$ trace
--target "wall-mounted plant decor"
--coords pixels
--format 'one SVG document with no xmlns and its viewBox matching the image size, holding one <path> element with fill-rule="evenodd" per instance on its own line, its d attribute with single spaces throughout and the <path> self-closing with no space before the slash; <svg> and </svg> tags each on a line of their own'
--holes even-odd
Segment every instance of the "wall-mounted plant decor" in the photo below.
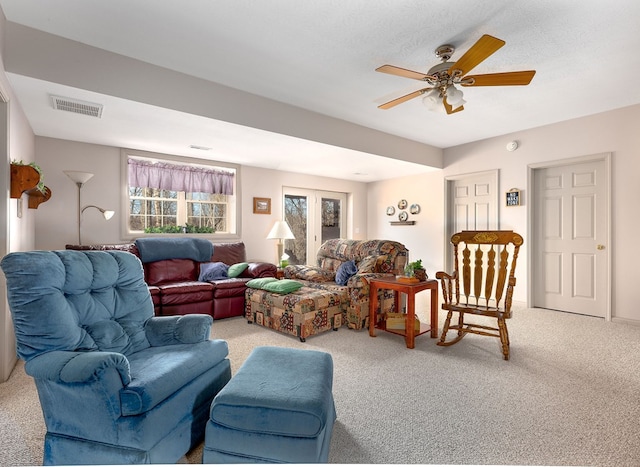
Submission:
<svg viewBox="0 0 640 467">
<path fill-rule="evenodd" d="M 51 190 L 43 184 L 43 174 L 41 168 L 33 162 L 26 164 L 21 161 L 12 161 L 10 169 L 11 178 L 10 183 L 10 198 L 20 199 L 23 193 L 27 193 L 29 197 L 28 207 L 36 210 L 40 203 L 50 200 L 51 194 Z"/>
</svg>

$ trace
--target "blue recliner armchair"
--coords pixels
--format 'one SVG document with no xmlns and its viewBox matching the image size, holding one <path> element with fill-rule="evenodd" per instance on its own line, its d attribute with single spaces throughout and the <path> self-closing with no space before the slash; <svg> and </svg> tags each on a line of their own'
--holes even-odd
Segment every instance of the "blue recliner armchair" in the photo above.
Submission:
<svg viewBox="0 0 640 467">
<path fill-rule="evenodd" d="M 18 355 L 25 360 L 25 371 L 35 380 L 47 428 L 44 450 L 44 464 L 105 464 L 174 463 L 203 439 L 211 400 L 231 377 L 227 342 L 209 339 L 212 317 L 205 315 L 154 317 L 152 300 L 144 280 L 141 263 L 133 254 L 119 251 L 65 251 L 36 251 L 9 253 L 0 263 L 6 277 L 8 298 L 16 334 Z"/>
</svg>

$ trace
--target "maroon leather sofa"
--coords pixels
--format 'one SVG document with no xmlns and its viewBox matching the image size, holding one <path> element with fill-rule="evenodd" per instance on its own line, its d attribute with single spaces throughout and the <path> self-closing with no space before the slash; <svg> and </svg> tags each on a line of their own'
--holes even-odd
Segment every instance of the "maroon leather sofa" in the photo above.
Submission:
<svg viewBox="0 0 640 467">
<path fill-rule="evenodd" d="M 246 282 L 253 278 L 268 277 L 276 277 L 276 266 L 270 263 L 260 262 L 249 262 L 249 266 L 239 277 L 205 282 L 198 281 L 201 263 L 193 260 L 176 258 L 143 263 L 144 275 L 153 300 L 156 315 L 181 315 L 195 313 L 209 314 L 215 319 L 237 316 L 244 316 Z M 246 250 L 243 242 L 214 244 L 211 262 L 222 262 L 228 265 L 246 262 Z M 141 258 L 135 243 L 125 244 L 77 245 L 66 245 L 66 249 L 85 250 L 118 250 L 127 251 Z"/>
</svg>

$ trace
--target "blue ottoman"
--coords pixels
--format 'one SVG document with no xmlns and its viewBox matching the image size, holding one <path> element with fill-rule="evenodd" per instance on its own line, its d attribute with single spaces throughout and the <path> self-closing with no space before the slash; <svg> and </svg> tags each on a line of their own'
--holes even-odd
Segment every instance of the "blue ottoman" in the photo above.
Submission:
<svg viewBox="0 0 640 467">
<path fill-rule="evenodd" d="M 333 372 L 333 362 L 330 354 L 318 351 L 273 347 L 256 347 L 232 379 L 213 399 L 206 429 L 203 463 L 328 463 L 329 446 L 336 414 L 332 392 Z"/>
</svg>

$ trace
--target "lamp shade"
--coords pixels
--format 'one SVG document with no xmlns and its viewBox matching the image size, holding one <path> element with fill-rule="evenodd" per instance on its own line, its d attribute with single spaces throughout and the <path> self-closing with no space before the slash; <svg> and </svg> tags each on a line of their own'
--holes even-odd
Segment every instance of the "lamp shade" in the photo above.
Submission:
<svg viewBox="0 0 640 467">
<path fill-rule="evenodd" d="M 452 105 L 452 109 L 454 110 L 466 104 L 466 100 L 462 99 L 461 99 L 454 105 Z"/>
<path fill-rule="evenodd" d="M 98 206 L 94 205 L 87 205 L 82 208 L 81 213 L 84 213 L 85 210 L 89 208 L 94 208 L 100 211 L 106 221 L 110 219 L 114 216 L 115 212 L 115 211 L 110 210 L 106 210 Z"/>
<path fill-rule="evenodd" d="M 286 221 L 280 220 L 281 221 L 276 221 L 274 225 L 268 235 L 266 239 L 294 239 L 295 237 Z"/>
<path fill-rule="evenodd" d="M 447 98 L 447 102 L 454 108 L 458 107 L 460 102 L 463 100 L 463 92 L 459 90 L 452 85 L 446 91 Z"/>
<path fill-rule="evenodd" d="M 442 105 L 442 97 L 440 96 L 440 92 L 438 88 L 434 88 L 426 92 L 422 100 L 423 104 L 430 110 L 435 110 Z"/>
<path fill-rule="evenodd" d="M 77 184 L 81 184 L 81 185 L 85 183 L 95 175 L 87 172 L 77 171 L 66 170 L 62 172 L 64 172 L 71 180 Z"/>
</svg>

